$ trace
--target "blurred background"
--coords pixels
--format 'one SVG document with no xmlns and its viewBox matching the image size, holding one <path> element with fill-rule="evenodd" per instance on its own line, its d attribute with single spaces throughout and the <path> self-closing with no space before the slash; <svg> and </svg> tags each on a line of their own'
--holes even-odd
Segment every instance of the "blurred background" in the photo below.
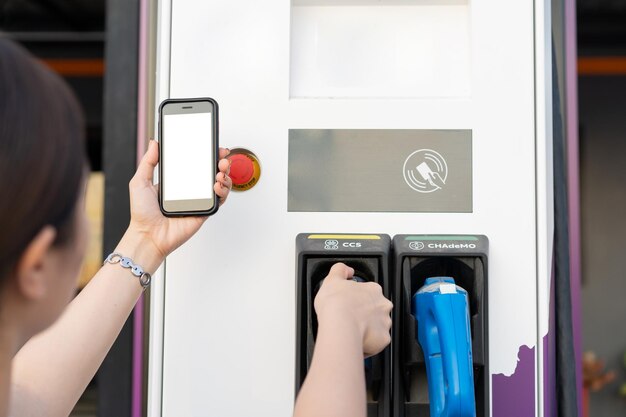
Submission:
<svg viewBox="0 0 626 417">
<path fill-rule="evenodd" d="M 580 167 L 580 195 L 582 246 L 582 328 L 584 356 L 584 415 L 593 417 L 626 416 L 626 265 L 621 262 L 626 256 L 626 0 L 577 0 L 577 46 Z M 139 20 L 139 0 L 0 0 L 0 30 L 24 46 L 68 81 L 82 104 L 87 118 L 87 147 L 92 169 L 88 189 L 87 207 L 92 227 L 92 240 L 80 284 L 82 288 L 100 266 L 103 255 L 112 249 L 128 223 L 127 182 L 133 173 L 136 160 Z M 111 352 L 74 411 L 73 416 L 127 417 L 131 415 L 132 316 Z M 563 1 L 554 0 L 555 11 L 563 9 Z M 555 42 L 560 42 L 561 34 L 555 32 Z M 562 28 L 562 22 L 555 22 L 555 28 Z"/>
<path fill-rule="evenodd" d="M 101 0 L 0 0 L 0 31 L 21 44 L 48 66 L 64 78 L 73 89 L 83 107 L 87 123 L 87 150 L 91 167 L 87 195 L 87 210 L 91 225 L 91 237 L 86 261 L 80 276 L 79 290 L 84 287 L 102 264 L 104 250 L 113 248 L 128 222 L 127 183 L 133 171 L 136 154 L 136 124 L 125 122 L 126 119 L 136 119 L 136 93 L 121 84 L 106 92 L 107 78 L 107 45 L 114 47 L 124 41 L 135 47 L 119 51 L 118 58 L 126 68 L 128 83 L 136 85 L 137 73 L 137 31 L 138 1 L 129 1 L 127 5 L 130 11 L 126 17 L 115 21 L 110 17 L 127 11 L 119 1 L 119 5 Z M 121 416 L 130 415 L 131 336 L 130 319 L 111 353 L 75 408 L 73 416 Z M 126 145 L 127 157 L 108 158 L 108 167 L 104 164 L 106 150 L 113 146 L 122 147 Z M 115 101 L 109 97 L 112 90 L 128 103 L 117 112 L 110 110 Z M 105 146 L 106 135 L 117 137 Z M 103 234 L 105 225 L 111 233 Z M 107 207 L 105 210 L 105 195 L 107 195 Z M 105 175 L 109 179 L 105 188 Z"/>
<path fill-rule="evenodd" d="M 626 249 L 626 117 L 626 0 L 577 0 L 578 85 L 580 165 L 582 268 L 582 329 L 584 356 L 583 368 L 588 417 L 626 416 L 626 303 L 623 298 L 626 293 L 626 273 L 622 263 Z"/>
</svg>

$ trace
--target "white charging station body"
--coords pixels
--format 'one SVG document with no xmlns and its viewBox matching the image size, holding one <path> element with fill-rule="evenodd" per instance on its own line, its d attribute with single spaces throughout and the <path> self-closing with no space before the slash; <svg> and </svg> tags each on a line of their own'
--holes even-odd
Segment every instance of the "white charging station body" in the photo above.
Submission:
<svg viewBox="0 0 626 417">
<path fill-rule="evenodd" d="M 302 232 L 413 234 L 480 234 L 489 237 L 489 361 L 492 378 L 492 416 L 514 415 L 516 394 L 533 400 L 528 417 L 544 415 L 544 388 L 552 383 L 544 372 L 544 339 L 548 333 L 553 234 L 552 139 L 552 91 L 550 1 L 508 2 L 493 0 L 334 0 L 243 0 L 239 1 L 195 0 L 159 1 L 157 39 L 157 103 L 167 98 L 213 97 L 220 105 L 220 142 L 225 147 L 243 146 L 253 151 L 260 160 L 263 175 L 254 189 L 230 195 L 229 200 L 188 243 L 172 254 L 154 277 L 151 290 L 148 383 L 148 416 L 286 417 L 292 415 L 294 383 L 295 311 L 295 236 Z M 463 210 L 335 211 L 290 211 L 290 131 L 306 129 L 340 130 L 462 130 L 471 132 L 471 197 Z M 384 168 L 377 174 L 394 187 L 407 187 L 402 165 Z M 377 187 L 371 187 L 371 199 L 377 198 Z M 350 193 L 347 188 L 333 193 Z"/>
</svg>

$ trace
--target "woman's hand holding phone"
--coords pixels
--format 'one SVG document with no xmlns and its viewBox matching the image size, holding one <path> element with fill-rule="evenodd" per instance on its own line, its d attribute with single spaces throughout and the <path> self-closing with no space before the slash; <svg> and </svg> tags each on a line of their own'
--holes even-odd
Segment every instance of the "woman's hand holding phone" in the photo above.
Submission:
<svg viewBox="0 0 626 417">
<path fill-rule="evenodd" d="M 167 255 L 168 255 L 194 235 L 206 220 L 208 216 L 170 217 L 164 216 L 159 207 L 158 194 L 158 185 L 153 184 L 153 174 L 159 159 L 158 142 L 151 140 L 146 153 L 143 157 L 134 176 L 129 183 L 131 218 L 130 224 L 116 251 L 130 257 L 147 271 L 153 273 Z M 230 150 L 219 148 L 219 157 L 218 172 L 215 179 L 214 189 L 221 205 L 225 202 L 232 187 L 232 181 L 228 175 L 230 164 L 226 158 Z"/>
</svg>

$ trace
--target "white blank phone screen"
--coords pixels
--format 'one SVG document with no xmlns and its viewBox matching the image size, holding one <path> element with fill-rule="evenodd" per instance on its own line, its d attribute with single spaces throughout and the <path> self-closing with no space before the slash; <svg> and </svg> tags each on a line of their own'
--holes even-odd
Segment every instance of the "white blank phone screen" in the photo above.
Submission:
<svg viewBox="0 0 626 417">
<path fill-rule="evenodd" d="M 162 150 L 163 158 L 163 197 L 165 201 L 203 199 L 212 199 L 215 173 L 212 140 L 212 113 L 190 113 L 188 114 L 169 114 L 163 116 Z"/>
</svg>

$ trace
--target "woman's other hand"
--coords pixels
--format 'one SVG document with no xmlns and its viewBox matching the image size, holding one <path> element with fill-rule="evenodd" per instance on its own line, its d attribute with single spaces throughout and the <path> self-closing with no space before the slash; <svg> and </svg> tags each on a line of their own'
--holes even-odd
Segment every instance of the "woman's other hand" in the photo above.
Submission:
<svg viewBox="0 0 626 417">
<path fill-rule="evenodd" d="M 169 217 L 164 216 L 160 209 L 158 199 L 158 185 L 153 184 L 153 174 L 159 159 L 158 142 L 151 140 L 146 153 L 143 157 L 134 176 L 129 183 L 131 218 L 129 227 L 121 243 L 125 241 L 132 241 L 131 246 L 142 245 L 149 245 L 161 260 L 185 242 L 195 234 L 206 220 L 207 216 Z M 214 189 L 221 205 L 226 201 L 233 183 L 229 176 L 230 163 L 226 158 L 230 150 L 220 148 L 219 155 L 218 172 L 215 179 Z"/>
<path fill-rule="evenodd" d="M 321 328 L 329 323 L 346 320 L 358 328 L 362 337 L 364 356 L 371 356 L 381 352 L 390 342 L 391 319 L 390 315 L 393 305 L 383 294 L 381 286 L 373 282 L 359 283 L 352 280 L 354 270 L 342 263 L 337 263 L 331 269 L 320 289 L 314 301 L 315 308 Z"/>
</svg>

